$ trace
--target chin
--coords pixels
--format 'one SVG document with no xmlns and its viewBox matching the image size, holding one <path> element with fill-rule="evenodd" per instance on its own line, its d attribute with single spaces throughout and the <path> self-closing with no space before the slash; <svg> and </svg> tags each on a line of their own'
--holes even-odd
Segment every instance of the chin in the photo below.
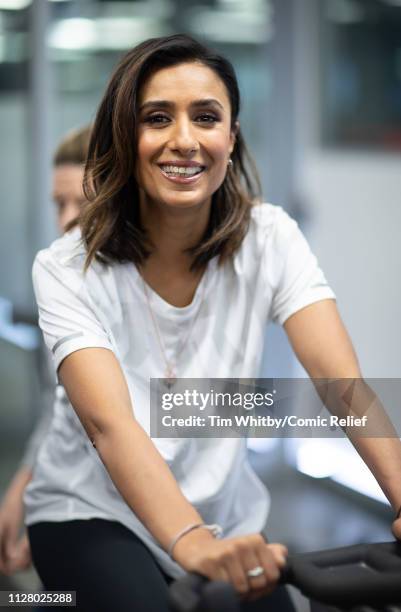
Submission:
<svg viewBox="0 0 401 612">
<path fill-rule="evenodd" d="M 165 206 L 178 209 L 183 208 L 194 208 L 201 207 L 206 204 L 211 200 L 211 196 L 199 197 L 201 196 L 196 197 L 194 194 L 182 192 L 182 193 L 173 196 L 171 195 L 161 198 L 161 203 Z"/>
</svg>

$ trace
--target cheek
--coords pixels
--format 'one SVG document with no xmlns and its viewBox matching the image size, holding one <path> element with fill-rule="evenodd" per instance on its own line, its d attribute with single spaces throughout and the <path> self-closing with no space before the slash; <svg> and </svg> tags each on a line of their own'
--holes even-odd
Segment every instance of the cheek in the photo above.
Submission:
<svg viewBox="0 0 401 612">
<path fill-rule="evenodd" d="M 139 136 L 137 146 L 137 157 L 135 171 L 135 177 L 140 186 L 146 178 L 146 176 L 150 171 L 149 164 L 156 153 L 158 149 L 157 144 L 154 137 L 149 136 L 145 133 Z"/>
<path fill-rule="evenodd" d="M 145 132 L 139 136 L 138 141 L 137 148 L 138 164 L 149 162 L 154 155 L 156 154 L 159 148 L 159 139 L 153 135 Z"/>
<path fill-rule="evenodd" d="M 209 153 L 213 158 L 215 162 L 226 165 L 229 157 L 229 151 L 230 141 L 226 134 L 222 134 L 217 137 L 215 137 L 209 142 L 207 146 Z"/>
</svg>

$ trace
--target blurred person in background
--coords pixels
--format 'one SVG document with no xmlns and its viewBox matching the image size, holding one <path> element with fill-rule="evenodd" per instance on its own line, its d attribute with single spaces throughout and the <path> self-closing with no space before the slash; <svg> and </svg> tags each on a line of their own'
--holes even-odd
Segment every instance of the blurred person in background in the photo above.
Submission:
<svg viewBox="0 0 401 612">
<path fill-rule="evenodd" d="M 28 568 L 31 563 L 30 546 L 26 533 L 23 529 L 24 515 L 23 496 L 26 485 L 30 482 L 37 453 L 49 427 L 53 412 L 54 390 L 56 383 L 54 368 L 47 349 L 41 346 L 41 369 L 44 388 L 42 389 L 43 405 L 43 413 L 34 431 L 28 441 L 22 461 L 3 497 L 0 507 L 0 572 L 9 575 Z M 78 216 L 85 199 L 83 188 L 84 165 L 86 161 L 90 136 L 90 126 L 72 131 L 66 135 L 59 144 L 53 157 L 53 200 L 56 207 L 57 230 L 62 234 L 66 229 Z M 51 401 L 44 400 L 51 394 Z"/>
<path fill-rule="evenodd" d="M 164 378 L 166 392 L 174 392 L 175 378 L 256 378 L 259 372 L 266 322 L 270 319 L 282 324 L 302 365 L 312 378 L 358 378 L 362 377 L 353 347 L 338 313 L 333 294 L 296 222 L 278 206 L 259 203 L 257 175 L 248 156 L 238 120 L 240 101 L 235 71 L 229 62 L 185 34 L 148 40 L 128 52 L 115 70 L 99 108 L 91 136 L 85 182 L 88 199 L 78 226 L 38 254 L 32 270 L 40 324 L 61 382 L 59 403 L 25 494 L 26 519 L 35 567 L 47 589 L 77 591 L 77 610 L 103 612 L 167 612 L 168 583 L 188 571 L 231 582 L 242 598 L 242 611 L 294 610 L 287 591 L 276 584 L 288 553 L 283 545 L 266 543 L 261 533 L 268 515 L 268 494 L 247 460 L 245 438 L 150 438 L 150 378 Z M 401 507 L 401 445 L 397 439 L 354 439 L 355 444 L 395 509 Z M 400 534 L 400 520 L 394 522 L 395 533 Z M 224 538 L 216 540 L 221 527 Z"/>
</svg>

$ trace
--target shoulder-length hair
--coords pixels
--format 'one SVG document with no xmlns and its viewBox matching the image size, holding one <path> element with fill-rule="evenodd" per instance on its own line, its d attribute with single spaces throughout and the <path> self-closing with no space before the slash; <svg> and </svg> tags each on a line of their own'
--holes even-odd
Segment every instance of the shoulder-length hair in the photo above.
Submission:
<svg viewBox="0 0 401 612">
<path fill-rule="evenodd" d="M 115 70 L 100 105 L 92 130 L 83 188 L 88 201 L 81 214 L 80 221 L 82 236 L 87 252 L 85 271 L 94 259 L 104 263 L 119 262 L 133 262 L 138 265 L 142 264 L 154 248 L 141 224 L 139 212 L 139 191 L 134 175 L 136 155 L 138 104 L 140 90 L 149 77 L 159 69 L 194 61 L 199 62 L 212 69 L 221 79 L 227 90 L 231 107 L 231 127 L 236 133 L 235 145 L 231 157 L 233 163 L 229 165 L 223 183 L 213 195 L 209 224 L 201 240 L 187 251 L 192 255 L 191 269 L 198 269 L 218 254 L 220 264 L 232 255 L 239 247 L 247 231 L 251 207 L 255 198 L 260 192 L 260 185 L 255 166 L 247 151 L 241 132 L 236 123 L 240 108 L 240 95 L 235 72 L 230 62 L 187 35 L 181 34 L 147 40 L 135 47 L 124 56 Z"/>
</svg>

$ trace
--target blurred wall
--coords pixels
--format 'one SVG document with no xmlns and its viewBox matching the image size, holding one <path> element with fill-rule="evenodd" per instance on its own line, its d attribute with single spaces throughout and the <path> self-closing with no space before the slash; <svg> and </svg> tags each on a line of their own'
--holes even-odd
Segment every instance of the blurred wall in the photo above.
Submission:
<svg viewBox="0 0 401 612">
<path fill-rule="evenodd" d="M 401 123 L 401 80 L 397 66 L 397 45 L 387 48 L 393 28 L 397 27 L 401 39 L 401 6 L 382 0 L 342 1 L 299 0 L 293 3 L 294 37 L 294 146 L 295 154 L 294 192 L 304 220 L 304 229 L 325 273 L 337 296 L 339 309 L 353 341 L 365 376 L 390 378 L 401 376 L 401 362 L 400 358 L 401 330 L 399 315 L 401 308 L 401 241 L 397 240 L 401 224 L 401 147 L 398 139 Z M 367 41 L 375 45 L 376 60 L 367 63 L 360 55 Z M 377 91 L 374 85 L 387 65 L 388 78 Z M 374 110 L 369 115 L 365 109 L 371 106 L 375 99 Z M 394 108 L 390 113 L 388 101 L 390 95 Z M 358 120 L 358 110 L 363 118 Z"/>
<path fill-rule="evenodd" d="M 27 100 L 25 93 L 15 92 L 4 94 L 3 92 L 0 98 L 0 132 L 2 145 L 0 151 L 1 184 L 0 191 L 1 196 L 0 229 L 1 234 L 0 247 L 0 295 L 6 296 L 19 306 L 24 305 L 28 300 L 31 292 L 30 283 L 26 262 L 28 258 L 27 241 L 28 234 L 26 214 L 26 200 L 28 189 L 28 174 L 29 160 L 26 148 L 27 118 L 26 120 Z"/>
<path fill-rule="evenodd" d="M 333 153 L 310 151 L 304 160 L 304 188 L 309 204 L 309 211 L 313 220 L 310 237 L 327 276 L 337 295 L 339 308 L 351 335 L 365 376 L 373 378 L 392 378 L 401 377 L 401 327 L 400 323 L 401 301 L 401 157 L 381 154 Z"/>
</svg>

